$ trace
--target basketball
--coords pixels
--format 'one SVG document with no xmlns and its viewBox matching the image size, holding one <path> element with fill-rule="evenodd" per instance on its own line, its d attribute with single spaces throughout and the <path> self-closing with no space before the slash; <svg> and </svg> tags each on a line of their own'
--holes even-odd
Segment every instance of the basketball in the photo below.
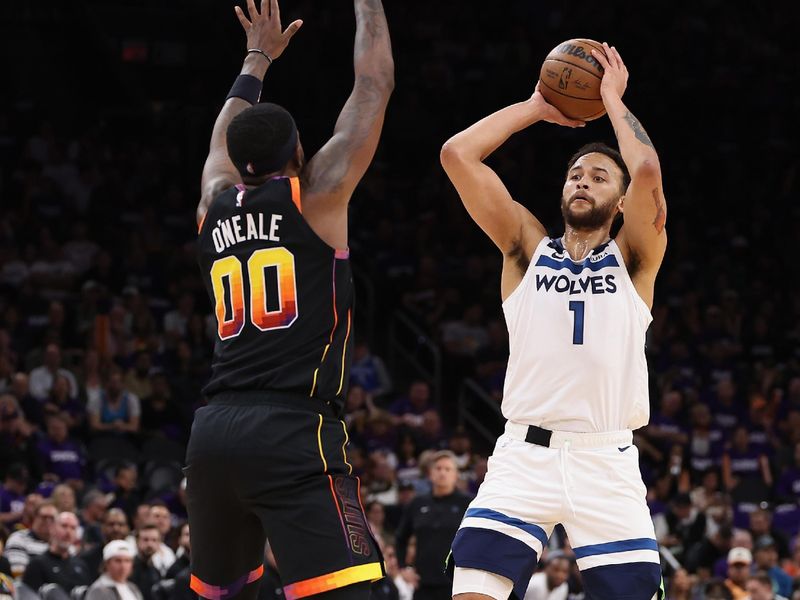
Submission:
<svg viewBox="0 0 800 600">
<path fill-rule="evenodd" d="M 592 48 L 605 55 L 603 47 L 600 43 L 587 39 L 570 39 L 556 46 L 547 56 L 541 67 L 540 76 L 540 91 L 546 100 L 569 118 L 587 121 L 599 118 L 606 113 L 600 94 L 600 86 L 603 73 L 603 68 L 591 53 Z"/>
</svg>

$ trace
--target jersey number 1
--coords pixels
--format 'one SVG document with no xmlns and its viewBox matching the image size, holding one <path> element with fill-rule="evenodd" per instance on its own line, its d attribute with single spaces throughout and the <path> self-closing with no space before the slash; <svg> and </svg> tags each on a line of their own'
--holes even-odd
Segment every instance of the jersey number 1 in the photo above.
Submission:
<svg viewBox="0 0 800 600">
<path fill-rule="evenodd" d="M 584 311 L 585 301 L 569 301 L 569 310 L 574 313 L 573 340 L 573 344 L 578 345 L 583 345 L 584 329 Z"/>
<path fill-rule="evenodd" d="M 292 325 L 297 318 L 298 314 L 294 255 L 283 247 L 256 250 L 247 261 L 247 272 L 250 286 L 249 309 L 249 317 L 252 324 L 261 331 L 267 331 L 286 328 Z M 243 264 L 236 256 L 228 256 L 214 261 L 210 272 L 215 302 L 215 310 L 218 326 L 218 335 L 222 341 L 238 336 L 244 327 L 246 307 L 243 280 Z M 269 298 L 267 292 L 267 273 L 276 279 L 277 298 Z M 228 283 L 226 291 L 225 279 Z"/>
</svg>

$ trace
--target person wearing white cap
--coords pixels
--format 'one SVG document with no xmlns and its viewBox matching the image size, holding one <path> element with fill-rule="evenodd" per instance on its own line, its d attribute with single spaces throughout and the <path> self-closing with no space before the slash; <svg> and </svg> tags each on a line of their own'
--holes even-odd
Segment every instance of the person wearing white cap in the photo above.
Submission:
<svg viewBox="0 0 800 600">
<path fill-rule="evenodd" d="M 729 551 L 727 559 L 728 569 L 728 577 L 725 581 L 725 585 L 730 591 L 734 600 L 748 600 L 749 594 L 746 590 L 746 583 L 750 575 L 751 566 L 753 560 L 751 551 L 743 547 L 734 547 Z"/>
<path fill-rule="evenodd" d="M 143 596 L 138 587 L 129 580 L 133 568 L 134 550 L 126 540 L 115 540 L 107 543 L 103 550 L 104 572 L 88 590 L 84 600 L 142 600 Z"/>
</svg>

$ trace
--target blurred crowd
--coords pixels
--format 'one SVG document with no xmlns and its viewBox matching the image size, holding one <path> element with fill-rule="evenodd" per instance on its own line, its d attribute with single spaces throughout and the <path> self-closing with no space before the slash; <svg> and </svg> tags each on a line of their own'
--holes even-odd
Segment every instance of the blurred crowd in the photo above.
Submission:
<svg viewBox="0 0 800 600">
<path fill-rule="evenodd" d="M 0 109 L 0 564 L 0 571 L 16 579 L 18 597 L 72 592 L 77 596 L 153 600 L 188 597 L 190 540 L 183 497 L 182 452 L 208 371 L 215 329 L 194 256 L 194 207 L 207 134 L 236 65 L 234 61 L 194 76 L 191 93 L 120 110 L 111 98 L 66 99 L 56 107 L 5 94 Z M 647 351 L 651 375 L 652 423 L 635 435 L 671 599 L 800 597 L 800 293 L 790 241 L 800 237 L 800 211 L 795 200 L 799 159 L 781 115 L 796 113 L 797 99 L 780 93 L 791 70 L 775 39 L 789 39 L 789 20 L 758 6 L 730 9 L 717 0 L 703 0 L 685 14 L 662 19 L 654 6 L 627 13 L 623 31 L 615 11 L 593 13 L 592 37 L 614 39 L 633 74 L 627 98 L 661 154 L 669 212 L 669 249 L 657 285 Z M 437 163 L 438 148 L 448 137 L 490 111 L 530 95 L 541 58 L 555 43 L 575 35 L 567 13 L 515 0 L 502 19 L 480 21 L 450 0 L 428 5 L 423 19 L 405 2 L 387 6 L 398 61 L 397 84 L 378 157 L 352 202 L 351 257 L 374 289 L 376 320 L 357 341 L 345 416 L 350 432 L 349 459 L 362 479 L 365 509 L 385 555 L 389 576 L 375 587 L 375 598 L 447 597 L 441 565 L 465 504 L 486 475 L 486 441 L 457 423 L 461 382 L 472 377 L 493 401 L 500 403 L 509 342 L 499 302 L 499 255 L 468 217 Z M 516 197 L 532 209 L 556 236 L 559 232 L 558 197 L 565 160 L 588 139 L 614 140 L 609 124 L 599 120 L 579 133 L 544 124 L 514 138 L 490 160 Z M 304 92 L 307 85 L 345 93 L 350 80 L 320 56 L 317 80 L 271 87 L 295 114 L 309 153 L 329 131 L 338 108 L 333 100 Z M 408 313 L 444 354 L 442 381 L 433 381 L 382 359 L 389 354 L 386 323 L 396 309 Z M 528 598 L 581 598 L 580 579 L 564 531 L 556 530 Z M 314 15 L 284 59 L 309 71 L 313 49 L 300 37 L 348 24 L 352 16 L 302 0 L 284 12 Z M 279 576 L 268 548 L 263 598 L 281 598 Z M 763 63 L 775 69 L 756 95 L 747 85 Z M 652 36 L 676 39 L 667 61 Z M 333 37 L 327 39 L 346 60 L 350 47 Z M 670 101 L 654 102 L 666 81 L 670 81 Z M 691 105 L 692 113 L 676 115 L 677 103 Z M 290 79 L 276 64 L 276 83 Z"/>
</svg>

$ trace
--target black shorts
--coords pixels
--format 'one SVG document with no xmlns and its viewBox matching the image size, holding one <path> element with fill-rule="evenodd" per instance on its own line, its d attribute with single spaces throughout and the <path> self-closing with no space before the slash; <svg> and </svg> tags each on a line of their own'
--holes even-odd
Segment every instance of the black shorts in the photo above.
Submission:
<svg viewBox="0 0 800 600">
<path fill-rule="evenodd" d="M 197 410 L 187 451 L 187 503 L 190 523 L 192 572 L 191 587 L 199 596 L 214 600 L 227 599 L 239 593 L 249 583 L 258 580 L 263 572 L 265 541 L 269 539 L 287 600 L 301 598 L 364 581 L 374 581 L 384 576 L 382 557 L 368 526 L 360 498 L 360 483 L 347 461 L 345 424 L 335 417 L 333 410 L 319 400 L 265 392 L 253 393 L 233 393 L 215 396 L 209 406 Z"/>
</svg>

